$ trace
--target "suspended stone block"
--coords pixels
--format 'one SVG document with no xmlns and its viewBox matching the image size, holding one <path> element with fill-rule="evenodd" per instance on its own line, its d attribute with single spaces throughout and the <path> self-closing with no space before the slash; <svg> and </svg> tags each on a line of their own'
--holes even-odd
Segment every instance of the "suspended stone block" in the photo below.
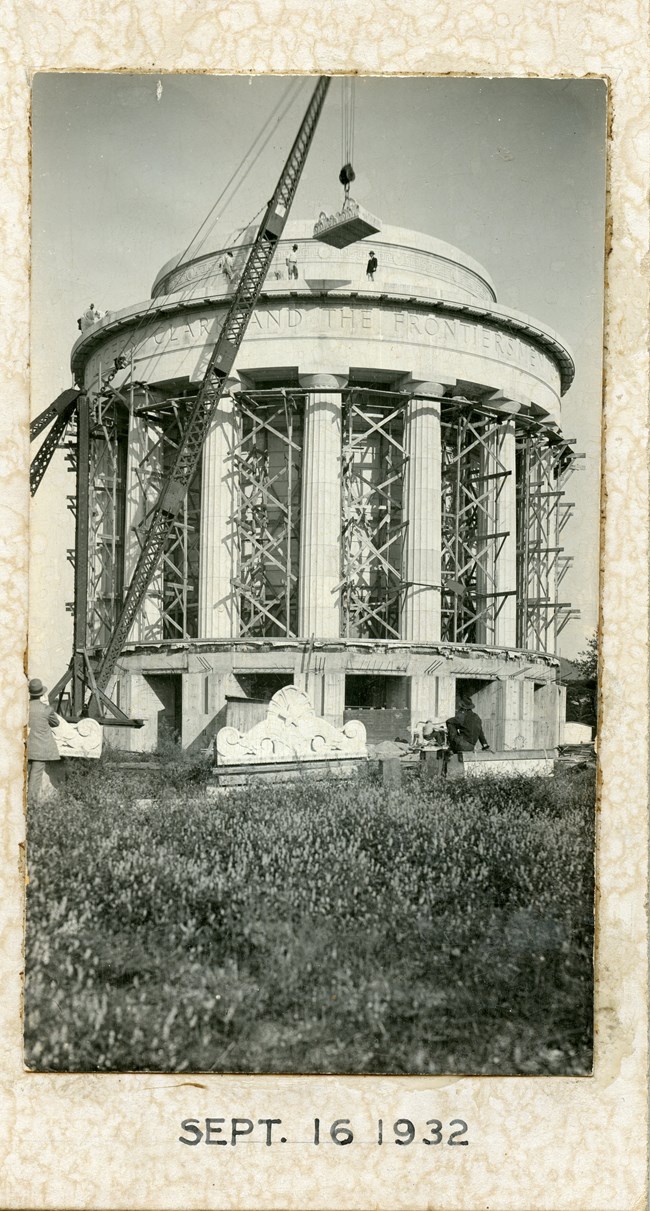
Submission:
<svg viewBox="0 0 650 1211">
<path fill-rule="evenodd" d="M 75 725 L 59 717 L 59 725 L 52 733 L 56 742 L 60 757 L 77 757 L 88 759 L 98 759 L 101 755 L 102 750 L 103 730 L 100 724 L 96 720 L 89 718 L 80 719 Z"/>
<path fill-rule="evenodd" d="M 332 215 L 327 215 L 322 211 L 314 227 L 313 233 L 314 239 L 337 248 L 344 248 L 380 231 L 379 219 L 365 211 L 355 202 L 351 200 L 340 211 Z"/>
<path fill-rule="evenodd" d="M 244 733 L 233 727 L 223 727 L 216 735 L 216 769 L 218 773 L 224 766 L 234 773 L 236 767 L 247 766 L 252 774 L 255 767 L 285 766 L 296 763 L 308 765 L 316 762 L 321 766 L 329 762 L 338 767 L 338 773 L 342 764 L 352 763 L 355 768 L 368 757 L 365 728 L 359 721 L 350 721 L 340 730 L 323 718 L 316 716 L 314 708 L 307 694 L 293 685 L 279 689 L 270 701 L 266 718 Z"/>
</svg>

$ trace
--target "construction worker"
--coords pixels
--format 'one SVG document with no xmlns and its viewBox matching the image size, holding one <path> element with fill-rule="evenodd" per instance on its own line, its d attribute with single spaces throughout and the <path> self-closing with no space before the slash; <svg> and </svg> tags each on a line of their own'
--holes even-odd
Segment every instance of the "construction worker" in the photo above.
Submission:
<svg viewBox="0 0 650 1211">
<path fill-rule="evenodd" d="M 445 732 L 444 728 L 441 724 L 429 719 L 422 725 L 422 740 L 423 744 L 439 747 L 445 743 Z"/>
<path fill-rule="evenodd" d="M 232 282 L 235 269 L 233 252 L 229 249 L 221 259 L 219 265 L 220 270 L 224 275 L 229 283 Z"/>
<path fill-rule="evenodd" d="M 59 725 L 59 718 L 52 708 L 41 701 L 45 693 L 45 687 L 40 679 L 34 678 L 29 681 L 29 727 L 27 745 L 28 773 L 28 804 L 32 807 L 37 805 L 41 798 L 43 775 L 49 763 L 60 760 L 60 754 L 51 730 Z"/>
<path fill-rule="evenodd" d="M 374 275 L 378 267 L 378 260 L 374 251 L 371 250 L 367 264 L 366 273 L 369 280 L 374 281 Z"/>
<path fill-rule="evenodd" d="M 289 279 L 298 279 L 298 270 L 297 259 L 298 245 L 294 243 L 291 250 L 287 255 L 285 259 Z"/>
<path fill-rule="evenodd" d="M 100 320 L 101 316 L 95 308 L 94 303 L 91 303 L 88 309 L 83 314 L 78 322 L 82 332 L 87 330 Z"/>
<path fill-rule="evenodd" d="M 463 696 L 454 716 L 447 721 L 447 729 L 451 753 L 460 754 L 464 752 L 475 752 L 476 742 L 480 742 L 483 750 L 489 750 L 489 744 L 484 734 L 480 716 L 474 710 L 473 700 L 467 696 Z"/>
</svg>

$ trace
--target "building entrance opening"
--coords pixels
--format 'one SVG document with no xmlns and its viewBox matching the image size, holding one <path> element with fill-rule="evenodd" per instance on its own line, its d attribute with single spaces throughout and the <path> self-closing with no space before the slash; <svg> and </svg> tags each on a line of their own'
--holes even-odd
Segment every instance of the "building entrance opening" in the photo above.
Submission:
<svg viewBox="0 0 650 1211">
<path fill-rule="evenodd" d="M 501 698 L 502 683 L 497 680 L 462 678 L 457 678 L 456 683 L 456 709 L 457 711 L 462 701 L 468 699 L 472 701 L 474 711 L 481 719 L 484 733 L 490 747 L 496 751 L 503 748 L 503 712 Z"/>
<path fill-rule="evenodd" d="M 226 694 L 226 725 L 235 728 L 244 733 L 266 718 L 269 704 L 274 694 L 285 686 L 294 684 L 293 673 L 270 673 L 260 672 L 247 674 L 237 674 L 234 678 L 239 688 L 238 692 Z"/>
<path fill-rule="evenodd" d="M 409 680 L 405 677 L 393 675 L 361 674 L 351 674 L 345 676 L 345 707 L 344 718 L 346 722 L 353 719 L 360 720 L 366 728 L 368 740 L 372 743 L 379 743 L 383 741 L 410 740 Z"/>
<path fill-rule="evenodd" d="M 146 713 L 150 721 L 154 722 L 154 734 L 157 742 L 177 743 L 181 740 L 182 724 L 182 679 L 180 674 L 147 674 L 144 679 L 149 691 Z"/>
<path fill-rule="evenodd" d="M 261 702 L 268 703 L 276 692 L 285 686 L 293 684 L 293 673 L 253 673 L 251 674 L 237 674 L 236 679 L 242 691 L 241 697 Z"/>
<path fill-rule="evenodd" d="M 404 707 L 408 706 L 408 679 L 401 676 L 369 674 L 351 674 L 345 676 L 345 708 L 382 709 Z"/>
</svg>

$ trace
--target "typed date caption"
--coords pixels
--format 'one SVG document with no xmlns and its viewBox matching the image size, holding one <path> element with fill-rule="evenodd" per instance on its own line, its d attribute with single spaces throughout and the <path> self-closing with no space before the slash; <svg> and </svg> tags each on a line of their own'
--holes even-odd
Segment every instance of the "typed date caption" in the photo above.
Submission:
<svg viewBox="0 0 650 1211">
<path fill-rule="evenodd" d="M 468 1123 L 459 1117 L 445 1122 L 433 1117 L 420 1124 L 407 1117 L 378 1118 L 372 1123 L 371 1131 L 358 1132 L 351 1118 L 327 1119 L 316 1117 L 306 1122 L 303 1129 L 293 1133 L 293 1142 L 310 1144 L 316 1147 L 347 1147 L 355 1144 L 355 1131 L 357 1143 L 405 1147 L 416 1145 L 435 1146 L 440 1145 L 469 1146 Z M 280 1118 L 254 1118 L 234 1116 L 226 1117 L 187 1118 L 181 1122 L 180 1143 L 189 1146 L 207 1145 L 236 1146 L 246 1142 L 268 1146 L 290 1143 L 290 1134 Z"/>
</svg>

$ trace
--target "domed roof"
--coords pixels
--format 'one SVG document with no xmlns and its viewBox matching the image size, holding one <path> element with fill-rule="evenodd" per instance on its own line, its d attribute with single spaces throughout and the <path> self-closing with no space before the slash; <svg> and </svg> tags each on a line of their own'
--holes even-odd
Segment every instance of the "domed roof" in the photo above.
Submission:
<svg viewBox="0 0 650 1211">
<path fill-rule="evenodd" d="M 473 258 L 453 245 L 424 233 L 396 226 L 382 225 L 379 233 L 352 247 L 393 247 L 408 251 L 425 253 L 476 275 L 488 288 L 492 296 L 496 301 L 496 291 L 491 277 L 485 268 Z M 170 274 L 182 264 L 184 268 L 197 262 L 218 256 L 230 248 L 243 247 L 253 242 L 258 228 L 256 223 L 229 233 L 219 245 L 213 244 L 195 255 L 178 254 L 163 265 L 156 276 L 152 288 L 152 297 L 161 292 L 159 287 Z M 314 220 L 295 219 L 286 223 L 281 242 L 300 241 L 313 241 Z M 343 257 L 346 250 L 340 250 Z"/>
</svg>

